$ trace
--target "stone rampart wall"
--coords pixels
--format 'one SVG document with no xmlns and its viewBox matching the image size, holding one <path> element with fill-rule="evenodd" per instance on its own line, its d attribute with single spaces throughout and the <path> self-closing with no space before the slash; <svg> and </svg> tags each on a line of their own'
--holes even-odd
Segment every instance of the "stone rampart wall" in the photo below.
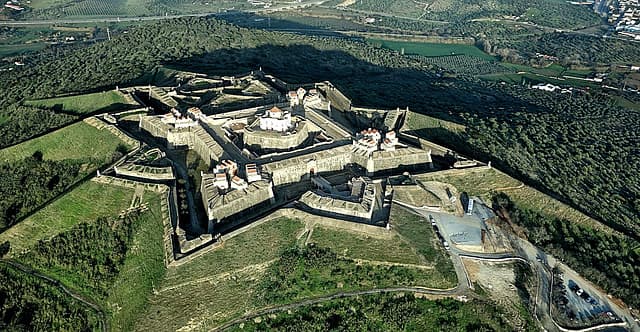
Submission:
<svg viewBox="0 0 640 332">
<path fill-rule="evenodd" d="M 407 148 L 405 151 L 399 150 L 387 152 L 385 151 L 377 151 L 372 154 L 373 163 L 375 168 L 373 172 L 378 172 L 397 168 L 401 166 L 422 165 L 428 164 L 432 162 L 429 152 L 424 150 L 412 148 Z"/>
<path fill-rule="evenodd" d="M 201 127 L 197 126 L 175 130 L 170 130 L 169 126 L 162 123 L 157 118 L 149 117 L 142 117 L 140 121 L 140 128 L 157 138 L 164 140 L 169 148 L 175 148 L 181 146 L 187 146 L 198 154 L 201 158 L 207 162 L 213 160 L 218 161 L 221 157 L 223 153 L 222 147 Z"/>
<path fill-rule="evenodd" d="M 352 104 L 350 99 L 345 96 L 336 88 L 328 82 L 324 82 L 326 83 L 316 84 L 317 88 L 321 90 L 325 95 L 327 99 L 331 102 L 331 106 L 336 109 L 343 112 L 350 110 Z"/>
<path fill-rule="evenodd" d="M 209 217 L 219 223 L 223 219 L 249 209 L 261 203 L 268 201 L 273 198 L 273 192 L 270 185 L 266 185 L 250 190 L 245 194 L 236 196 L 232 199 L 226 198 L 224 204 L 214 207 L 210 212 Z"/>
<path fill-rule="evenodd" d="M 246 128 L 244 129 L 243 140 L 245 145 L 250 146 L 256 145 L 265 150 L 286 150 L 298 147 L 309 137 L 309 128 L 308 124 L 303 122 L 297 129 L 296 133 L 288 135 L 282 135 L 278 133 L 270 132 L 266 132 L 259 130 L 250 130 Z"/>
</svg>

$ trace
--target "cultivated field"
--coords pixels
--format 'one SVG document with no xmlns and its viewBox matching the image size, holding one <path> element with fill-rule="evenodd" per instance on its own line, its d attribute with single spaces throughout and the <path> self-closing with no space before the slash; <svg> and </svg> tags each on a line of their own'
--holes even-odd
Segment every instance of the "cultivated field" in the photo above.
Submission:
<svg viewBox="0 0 640 332">
<path fill-rule="evenodd" d="M 102 92 L 87 94 L 45 99 L 26 101 L 24 104 L 41 108 L 48 108 L 75 114 L 84 114 L 98 112 L 116 111 L 121 109 L 125 109 L 130 106 L 130 102 L 124 97 L 122 93 L 115 91 L 106 91 Z"/>
<path fill-rule="evenodd" d="M 104 185 L 89 181 L 81 185 L 19 223 L 0 234 L 0 243 L 9 240 L 12 248 L 8 256 L 13 256 L 27 249 L 38 242 L 38 240 L 50 238 L 61 232 L 69 229 L 79 222 L 92 221 L 100 217 L 115 217 L 124 209 L 128 208 L 135 190 L 121 187 Z"/>
<path fill-rule="evenodd" d="M 85 160 L 102 164 L 111 160 L 113 153 L 120 144 L 126 145 L 122 140 L 105 129 L 98 129 L 84 122 L 79 122 L 40 137 L 27 141 L 11 147 L 0 150 L 0 162 L 7 162 L 32 156 L 34 152 L 39 151 L 43 153 L 43 159 L 48 160 L 63 160 L 68 159 Z M 127 146 L 128 149 L 132 147 Z"/>
<path fill-rule="evenodd" d="M 419 42 L 396 41 L 380 39 L 366 39 L 369 43 L 393 50 L 400 51 L 403 49 L 405 54 L 412 54 L 430 57 L 437 57 L 455 55 L 466 55 L 486 60 L 495 60 L 495 58 L 472 45 L 458 44 L 423 43 Z"/>
<path fill-rule="evenodd" d="M 160 1 L 152 0 L 112 0 L 108 1 L 98 0 L 84 0 L 80 1 L 64 0 L 34 0 L 28 5 L 34 9 L 31 13 L 27 13 L 26 18 L 41 18 L 68 17 L 79 18 L 96 16 L 101 17 L 107 17 L 146 16 L 172 14 L 203 13 L 208 13 L 217 12 L 223 10 L 256 8 L 245 1 L 233 0 L 217 1 L 195 0 L 164 0 Z"/>
</svg>

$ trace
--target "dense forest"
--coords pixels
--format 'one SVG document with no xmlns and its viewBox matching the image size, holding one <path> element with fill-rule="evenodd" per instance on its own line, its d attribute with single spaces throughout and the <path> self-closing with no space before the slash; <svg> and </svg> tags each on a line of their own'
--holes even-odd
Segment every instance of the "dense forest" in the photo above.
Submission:
<svg viewBox="0 0 640 332">
<path fill-rule="evenodd" d="M 245 322 L 232 327 L 230 331 L 389 331 L 514 331 L 514 327 L 509 325 L 503 318 L 503 313 L 491 303 L 476 301 L 465 303 L 450 299 L 433 301 L 417 298 L 409 294 L 378 294 L 325 302 L 320 305 L 303 307 L 295 310 Z M 522 327 L 521 331 L 535 331 L 533 322 L 528 321 L 529 325 Z"/>
<path fill-rule="evenodd" d="M 99 330 L 100 322 L 99 317 L 96 312 L 66 294 L 56 286 L 36 277 L 15 269 L 4 263 L 0 263 L 0 330 L 7 331 L 87 331 Z"/>
<path fill-rule="evenodd" d="M 4 163 L 0 161 L 0 174 L 2 174 L 0 189 L 0 194 L 3 198 L 0 202 L 0 231 L 9 227 L 21 218 L 27 215 L 43 204 L 60 194 L 77 181 L 82 161 L 70 160 L 56 161 L 43 159 L 42 153 L 36 152 L 33 156 L 17 161 Z"/>
<path fill-rule="evenodd" d="M 562 258 L 563 262 L 580 273 L 584 277 L 602 287 L 609 293 L 624 300 L 628 304 L 633 307 L 640 306 L 640 298 L 636 295 L 640 294 L 640 243 L 627 237 L 615 234 L 606 234 L 566 220 L 545 216 L 535 211 L 521 208 L 515 205 L 506 194 L 500 193 L 494 197 L 493 204 L 497 211 L 505 211 L 512 222 L 523 227 L 527 238 L 533 243 L 552 255 Z"/>
</svg>

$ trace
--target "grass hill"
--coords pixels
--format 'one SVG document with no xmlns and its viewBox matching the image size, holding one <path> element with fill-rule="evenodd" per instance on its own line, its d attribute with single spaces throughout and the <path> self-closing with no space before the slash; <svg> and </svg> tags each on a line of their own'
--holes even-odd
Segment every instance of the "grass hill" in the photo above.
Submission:
<svg viewBox="0 0 640 332">
<path fill-rule="evenodd" d="M 5 176 L 1 180 L 0 193 L 4 198 L 0 203 L 0 231 L 18 222 L 58 195 L 68 190 L 101 167 L 119 158 L 133 147 L 105 127 L 101 129 L 82 121 L 11 147 L 0 150 L 0 169 Z"/>
</svg>

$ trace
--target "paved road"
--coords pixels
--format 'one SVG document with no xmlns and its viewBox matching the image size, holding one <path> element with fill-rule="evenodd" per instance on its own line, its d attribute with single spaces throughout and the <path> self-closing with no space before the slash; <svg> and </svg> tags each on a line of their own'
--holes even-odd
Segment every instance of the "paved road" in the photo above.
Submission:
<svg viewBox="0 0 640 332">
<path fill-rule="evenodd" d="M 21 264 L 11 260 L 5 259 L 1 259 L 0 261 L 13 267 L 23 272 L 41 279 L 60 288 L 63 292 L 87 306 L 95 310 L 99 315 L 102 323 L 101 327 L 104 332 L 110 331 L 109 322 L 103 310 L 97 304 L 81 295 L 70 290 L 60 283 L 58 280 L 43 274 Z"/>
</svg>

